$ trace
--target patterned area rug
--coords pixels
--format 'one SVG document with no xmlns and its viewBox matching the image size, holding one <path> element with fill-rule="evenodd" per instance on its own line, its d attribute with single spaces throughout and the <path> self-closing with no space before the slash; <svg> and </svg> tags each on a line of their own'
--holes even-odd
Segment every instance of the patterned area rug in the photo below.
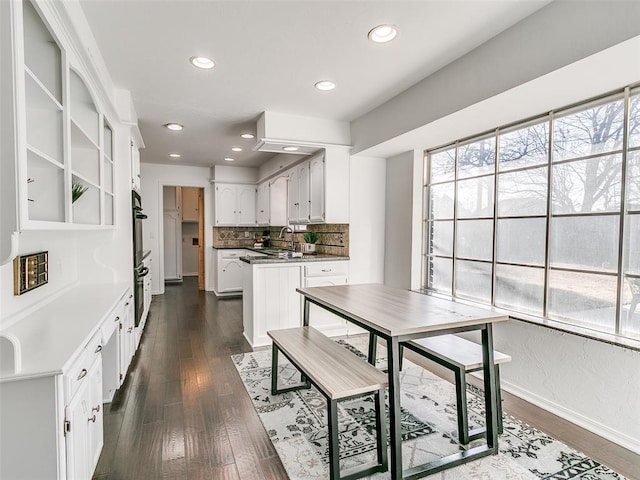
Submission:
<svg viewBox="0 0 640 480">
<path fill-rule="evenodd" d="M 314 388 L 296 391 L 274 396 L 270 395 L 271 350 L 231 356 L 241 378 L 291 480 L 323 480 L 328 478 L 328 457 L 326 403 L 324 397 Z M 622 476 L 575 450 L 509 415 L 504 416 L 504 432 L 499 439 L 500 453 L 430 476 L 430 479 L 453 480 L 482 479 L 490 480 L 539 479 L 567 480 L 626 480 Z M 408 468 L 469 448 L 457 443 L 455 392 L 453 385 L 405 359 L 401 374 L 402 404 L 403 467 Z M 373 412 L 373 396 L 339 402 L 339 434 L 342 470 L 375 461 L 375 432 Z M 468 396 L 470 426 L 474 428 L 483 424 L 484 403 L 481 391 L 470 385 Z M 278 376 L 280 385 L 299 383 L 300 377 L 294 367 L 281 356 Z M 363 345 L 358 345 L 361 350 L 343 341 L 338 342 L 363 357 Z M 366 477 L 373 479 L 387 479 L 388 472 Z M 378 367 L 387 362 L 379 358 Z M 469 445 L 482 444 L 481 439 Z M 348 340 L 357 345 L 359 339 Z"/>
</svg>

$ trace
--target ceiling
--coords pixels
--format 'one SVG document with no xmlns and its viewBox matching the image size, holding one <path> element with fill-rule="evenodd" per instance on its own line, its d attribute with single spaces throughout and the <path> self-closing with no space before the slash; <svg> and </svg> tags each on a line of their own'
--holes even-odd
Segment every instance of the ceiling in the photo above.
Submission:
<svg viewBox="0 0 640 480">
<path fill-rule="evenodd" d="M 298 1 L 79 0 L 116 86 L 131 91 L 146 148 L 140 152 L 142 162 L 207 166 L 219 165 L 258 166 L 275 154 L 251 150 L 257 141 L 239 138 L 242 132 L 255 133 L 256 121 L 263 111 L 268 111 L 351 122 L 547 4 L 550 0 L 390 1 Z M 388 44 L 373 44 L 366 35 L 373 26 L 386 23 L 396 24 L 400 30 L 397 38 Z M 215 68 L 208 70 L 195 69 L 187 60 L 194 55 L 208 56 L 216 62 Z M 315 90 L 314 83 L 328 78 L 337 84 L 336 90 L 325 92 Z M 169 131 L 162 126 L 169 122 L 179 122 L 186 128 L 180 132 Z M 168 153 L 180 153 L 180 159 L 169 158 Z M 242 147 L 243 152 L 232 152 L 231 147 Z M 234 157 L 234 162 L 225 162 L 224 157 Z"/>
</svg>

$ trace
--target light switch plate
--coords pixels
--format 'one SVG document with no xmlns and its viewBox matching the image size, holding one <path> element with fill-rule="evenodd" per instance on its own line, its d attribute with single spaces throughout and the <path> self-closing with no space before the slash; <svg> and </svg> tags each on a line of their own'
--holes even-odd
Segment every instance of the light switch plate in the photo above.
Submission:
<svg viewBox="0 0 640 480">
<path fill-rule="evenodd" d="M 27 255 L 17 256 L 14 260 L 14 295 L 21 295 L 40 286 L 48 283 L 48 250 Z"/>
</svg>

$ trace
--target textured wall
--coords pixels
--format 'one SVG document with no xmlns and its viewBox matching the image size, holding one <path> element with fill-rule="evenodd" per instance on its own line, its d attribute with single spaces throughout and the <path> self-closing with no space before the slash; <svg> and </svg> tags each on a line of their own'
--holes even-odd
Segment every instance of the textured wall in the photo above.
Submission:
<svg viewBox="0 0 640 480">
<path fill-rule="evenodd" d="M 498 350 L 512 355 L 514 361 L 503 366 L 501 371 L 504 388 L 525 399 L 628 448 L 640 453 L 640 352 L 528 323 L 514 320 L 496 326 L 494 330 L 495 345 Z"/>
</svg>

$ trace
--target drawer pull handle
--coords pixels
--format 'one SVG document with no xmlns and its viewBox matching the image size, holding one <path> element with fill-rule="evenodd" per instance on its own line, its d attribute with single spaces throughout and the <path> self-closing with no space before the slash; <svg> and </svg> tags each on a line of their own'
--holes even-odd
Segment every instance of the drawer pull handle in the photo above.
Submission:
<svg viewBox="0 0 640 480">
<path fill-rule="evenodd" d="M 131 303 L 127 302 L 125 303 L 125 307 L 126 307 Z"/>
<path fill-rule="evenodd" d="M 114 322 L 118 322 L 120 319 L 119 315 L 118 317 L 117 315 L 114 320 Z"/>
<path fill-rule="evenodd" d="M 95 413 L 92 417 L 88 418 L 88 422 L 92 422 L 95 423 L 96 421 L 96 417 Z"/>
<path fill-rule="evenodd" d="M 78 376 L 77 379 L 78 380 L 80 380 L 86 376 L 88 372 L 86 368 L 85 370 L 84 367 Z"/>
<path fill-rule="evenodd" d="M 98 345 L 96 348 L 95 352 L 93 353 L 97 353 L 101 352 L 103 347 L 101 346 L 103 345 Z"/>
<path fill-rule="evenodd" d="M 129 327 L 127 331 L 127 333 L 131 333 L 133 329 L 133 327 Z"/>
<path fill-rule="evenodd" d="M 328 269 L 323 269 L 320 271 L 325 272 L 330 272 L 333 270 L 330 268 Z"/>
<path fill-rule="evenodd" d="M 97 407 L 92 408 L 92 412 L 94 412 L 99 413 L 100 411 L 100 405 L 97 405 Z"/>
</svg>

